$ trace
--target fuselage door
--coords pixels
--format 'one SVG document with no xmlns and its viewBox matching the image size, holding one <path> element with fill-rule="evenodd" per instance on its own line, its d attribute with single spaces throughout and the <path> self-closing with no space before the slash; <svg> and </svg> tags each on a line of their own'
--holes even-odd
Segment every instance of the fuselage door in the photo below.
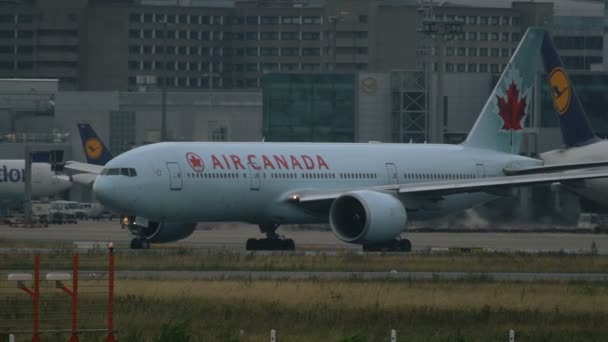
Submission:
<svg viewBox="0 0 608 342">
<path fill-rule="evenodd" d="M 256 191 L 260 190 L 261 184 L 261 176 L 260 167 L 258 163 L 257 162 L 257 158 L 251 158 L 247 164 L 250 178 L 250 190 L 255 191 Z"/>
<path fill-rule="evenodd" d="M 483 164 L 479 163 L 477 163 L 476 166 L 477 177 L 480 178 L 485 178 L 486 176 L 486 172 L 485 167 Z"/>
<path fill-rule="evenodd" d="M 167 162 L 166 164 L 169 172 L 170 180 L 170 190 L 174 191 L 178 191 L 182 189 L 182 175 L 181 170 L 178 164 L 174 162 Z"/>
<path fill-rule="evenodd" d="M 385 163 L 388 177 L 388 184 L 398 184 L 398 175 L 397 170 L 395 164 L 391 163 Z"/>
</svg>

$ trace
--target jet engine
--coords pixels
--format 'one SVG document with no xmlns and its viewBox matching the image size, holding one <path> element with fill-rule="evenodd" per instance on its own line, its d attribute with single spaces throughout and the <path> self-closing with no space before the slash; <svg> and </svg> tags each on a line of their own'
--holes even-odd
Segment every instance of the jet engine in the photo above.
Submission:
<svg viewBox="0 0 608 342">
<path fill-rule="evenodd" d="M 367 190 L 360 190 L 347 193 L 335 199 L 330 208 L 329 219 L 332 230 L 338 238 L 346 242 L 364 244 L 378 244 L 390 242 L 399 236 L 407 221 L 407 217 L 405 207 L 396 197 L 389 194 Z"/>
<path fill-rule="evenodd" d="M 129 233 L 133 238 L 145 239 L 154 243 L 163 243 L 177 241 L 186 238 L 192 234 L 196 226 L 196 223 L 157 222 L 150 221 L 146 226 L 144 226 L 133 224 L 128 225 Z"/>
</svg>

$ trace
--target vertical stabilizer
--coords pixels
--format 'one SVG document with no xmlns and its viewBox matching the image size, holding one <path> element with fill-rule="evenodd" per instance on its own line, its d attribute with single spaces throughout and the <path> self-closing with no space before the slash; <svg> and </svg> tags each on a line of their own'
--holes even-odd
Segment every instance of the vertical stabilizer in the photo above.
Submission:
<svg viewBox="0 0 608 342">
<path fill-rule="evenodd" d="M 79 123 L 78 127 L 81 139 L 83 146 L 83 150 L 88 163 L 91 164 L 103 166 L 114 157 L 112 155 L 103 142 L 97 135 L 90 125 L 85 123 Z"/>
<path fill-rule="evenodd" d="M 523 37 L 482 110 L 477 120 L 463 145 L 516 154 L 519 152 L 523 135 L 523 127 L 526 117 L 533 109 L 532 97 L 541 46 L 546 32 L 543 28 L 529 28 Z"/>
<path fill-rule="evenodd" d="M 592 129 L 587 115 L 564 68 L 553 42 L 548 32 L 544 36 L 541 52 L 552 98 L 553 105 L 559 116 L 560 127 L 564 144 L 568 147 L 587 145 L 600 140 L 594 133 Z"/>
</svg>

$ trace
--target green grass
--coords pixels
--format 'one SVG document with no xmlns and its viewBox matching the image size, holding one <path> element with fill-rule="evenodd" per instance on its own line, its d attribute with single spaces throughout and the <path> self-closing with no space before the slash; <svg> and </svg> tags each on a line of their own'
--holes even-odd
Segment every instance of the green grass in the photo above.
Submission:
<svg viewBox="0 0 608 342">
<path fill-rule="evenodd" d="M 286 281 L 122 281 L 117 284 L 116 321 L 120 341 L 268 341 L 270 329 L 277 329 L 281 341 L 388 341 L 390 329 L 397 329 L 400 341 L 506 341 L 508 329 L 515 329 L 518 341 L 608 341 L 608 284 L 487 282 L 384 282 Z M 101 335 L 89 334 L 86 341 L 101 341 Z M 50 338 L 44 340 L 67 340 Z"/>
<path fill-rule="evenodd" d="M 402 255 L 358 254 L 354 252 L 345 252 L 334 255 L 273 254 L 269 255 L 215 251 L 196 251 L 181 249 L 163 250 L 128 252 L 116 251 L 116 266 L 118 270 L 256 270 L 293 271 L 379 271 L 384 272 L 394 269 L 401 272 L 408 271 L 429 271 L 433 272 L 450 271 L 473 272 L 575 272 L 602 273 L 608 271 L 608 256 L 604 255 L 535 254 L 521 253 L 476 253 L 408 254 Z M 71 250 L 46 254 L 41 257 L 42 269 L 71 269 Z M 0 270 L 31 269 L 34 257 L 15 254 L 2 254 L 0 258 Z M 95 252 L 80 254 L 80 264 L 82 270 L 103 270 L 107 268 L 107 254 Z"/>
</svg>

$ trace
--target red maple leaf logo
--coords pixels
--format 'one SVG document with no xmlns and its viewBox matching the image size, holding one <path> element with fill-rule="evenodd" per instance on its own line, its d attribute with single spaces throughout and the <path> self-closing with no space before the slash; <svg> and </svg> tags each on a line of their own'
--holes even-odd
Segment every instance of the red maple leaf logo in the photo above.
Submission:
<svg viewBox="0 0 608 342">
<path fill-rule="evenodd" d="M 525 115 L 526 101 L 526 96 L 519 100 L 519 91 L 514 81 L 512 81 L 507 90 L 507 100 L 497 95 L 496 95 L 498 102 L 499 114 L 503 120 L 502 130 L 522 130 L 521 122 Z"/>
<path fill-rule="evenodd" d="M 202 172 L 204 169 L 203 161 L 202 160 L 197 154 L 190 152 L 186 153 L 186 158 L 189 164 L 194 171 L 198 173 Z"/>
</svg>

